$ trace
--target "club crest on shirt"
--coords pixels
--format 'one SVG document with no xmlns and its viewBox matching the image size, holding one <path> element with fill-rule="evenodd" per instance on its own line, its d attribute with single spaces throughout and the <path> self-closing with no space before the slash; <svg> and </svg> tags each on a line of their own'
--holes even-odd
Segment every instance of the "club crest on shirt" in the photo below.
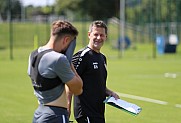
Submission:
<svg viewBox="0 0 181 123">
<path fill-rule="evenodd" d="M 93 67 L 94 69 L 98 69 L 98 63 L 97 62 L 93 62 Z"/>
</svg>

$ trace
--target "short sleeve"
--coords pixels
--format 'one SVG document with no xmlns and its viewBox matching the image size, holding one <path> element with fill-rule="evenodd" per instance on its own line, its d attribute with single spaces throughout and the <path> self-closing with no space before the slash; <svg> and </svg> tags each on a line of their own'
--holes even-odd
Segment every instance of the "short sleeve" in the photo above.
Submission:
<svg viewBox="0 0 181 123">
<path fill-rule="evenodd" d="M 66 55 L 65 57 L 64 55 L 60 57 L 57 61 L 54 67 L 54 69 L 58 77 L 61 78 L 62 82 L 65 83 L 71 80 L 72 80 L 75 75 L 72 70 L 70 66 L 70 64 L 67 58 L 66 59 Z"/>
<path fill-rule="evenodd" d="M 79 52 L 75 54 L 72 59 L 72 62 L 78 74 L 81 75 L 83 74 L 86 67 L 86 62 L 84 56 L 82 58 L 81 53 L 82 52 Z"/>
</svg>

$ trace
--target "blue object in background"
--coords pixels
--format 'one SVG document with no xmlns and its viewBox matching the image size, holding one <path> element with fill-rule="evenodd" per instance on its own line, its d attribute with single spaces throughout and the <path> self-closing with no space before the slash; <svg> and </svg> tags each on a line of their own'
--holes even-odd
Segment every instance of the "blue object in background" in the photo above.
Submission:
<svg viewBox="0 0 181 123">
<path fill-rule="evenodd" d="M 128 49 L 130 47 L 131 43 L 131 42 L 128 36 L 126 36 L 125 35 L 124 40 L 121 36 L 118 40 L 118 49 L 121 49 L 123 47 L 124 49 Z M 122 46 L 122 42 L 124 41 L 123 45 L 124 43 L 124 46 Z"/>
<path fill-rule="evenodd" d="M 157 52 L 160 54 L 164 54 L 165 46 L 165 41 L 164 36 L 160 36 L 162 35 L 156 37 L 156 42 Z"/>
</svg>

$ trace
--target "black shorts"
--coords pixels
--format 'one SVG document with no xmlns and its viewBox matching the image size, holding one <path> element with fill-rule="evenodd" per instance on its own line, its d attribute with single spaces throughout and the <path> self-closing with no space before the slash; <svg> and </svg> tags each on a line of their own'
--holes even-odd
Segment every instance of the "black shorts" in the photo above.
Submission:
<svg viewBox="0 0 181 123">
<path fill-rule="evenodd" d="M 82 117 L 75 120 L 79 123 L 105 123 L 105 119 L 104 118 L 90 117 Z"/>
<path fill-rule="evenodd" d="M 39 106 L 35 112 L 34 114 L 33 123 L 69 123 L 68 118 L 68 113 L 66 108 L 65 108 L 50 106 L 39 105 Z"/>
</svg>

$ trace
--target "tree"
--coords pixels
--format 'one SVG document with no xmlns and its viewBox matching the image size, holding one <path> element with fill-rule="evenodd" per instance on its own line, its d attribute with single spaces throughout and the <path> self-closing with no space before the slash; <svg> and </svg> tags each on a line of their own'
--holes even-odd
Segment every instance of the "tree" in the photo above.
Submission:
<svg viewBox="0 0 181 123">
<path fill-rule="evenodd" d="M 82 8 L 84 13 L 86 14 L 86 13 L 90 16 L 91 16 L 93 20 L 102 19 L 106 21 L 107 19 L 112 17 L 115 16 L 116 16 L 116 14 L 119 9 L 119 0 L 83 0 L 80 4 L 80 8 Z"/>
<path fill-rule="evenodd" d="M 140 23 L 141 25 L 140 21 L 146 23 L 150 23 L 150 21 L 157 23 L 158 22 L 163 22 L 180 20 L 180 16 L 177 14 L 181 12 L 181 1 L 179 0 L 142 0 L 138 3 L 140 4 L 134 4 L 134 6 L 127 6 L 127 10 L 126 12 L 127 20 L 125 20 L 131 23 L 139 25 Z"/>
<path fill-rule="evenodd" d="M 172 21 L 176 20 L 180 21 L 181 17 L 178 15 L 181 11 L 181 0 L 125 0 L 126 4 L 126 21 L 130 23 L 132 23 L 138 25 L 145 23 L 150 23 L 151 20 L 155 22 L 165 22 L 169 20 Z M 80 12 L 82 17 L 88 16 L 92 18 L 93 20 L 100 19 L 106 20 L 114 16 L 119 18 L 120 6 L 120 0 L 56 0 L 56 11 L 58 14 L 62 14 L 66 15 L 67 11 L 71 11 L 74 15 Z"/>
<path fill-rule="evenodd" d="M 41 7 L 41 12 L 48 15 L 53 14 L 54 14 L 54 6 L 44 6 L 46 7 Z"/>
<path fill-rule="evenodd" d="M 0 13 L 2 17 L 3 20 L 7 20 L 8 16 L 8 10 L 12 11 L 11 12 L 11 15 L 12 19 L 20 19 L 21 17 L 21 7 L 22 5 L 20 1 L 18 0 L 0 0 Z M 9 8 L 10 6 L 11 8 L 12 9 Z"/>
<path fill-rule="evenodd" d="M 91 19 L 95 20 L 100 19 L 106 20 L 111 17 L 118 15 L 117 12 L 119 9 L 119 0 L 57 0 L 56 3 L 56 10 L 58 13 L 59 14 L 64 14 L 67 12 L 65 11 L 70 11 L 75 12 L 73 13 L 80 11 L 78 12 L 82 13 L 82 16 L 87 16 L 87 15 L 91 17 Z"/>
<path fill-rule="evenodd" d="M 6 0 L 0 0 L 0 13 L 3 20 L 7 19 L 7 15 L 8 7 L 8 1 Z"/>
<path fill-rule="evenodd" d="M 57 14 L 61 14 L 65 15 L 66 11 L 70 10 L 70 11 L 74 12 L 72 11 L 77 11 L 81 8 L 79 8 L 79 3 L 83 0 L 56 0 L 55 8 L 55 12 L 56 10 Z"/>
<path fill-rule="evenodd" d="M 11 10 L 12 14 L 12 19 L 19 19 L 20 21 L 21 17 L 21 7 L 22 5 L 20 1 L 18 0 L 13 0 L 11 4 L 11 8 L 12 12 Z"/>
</svg>

